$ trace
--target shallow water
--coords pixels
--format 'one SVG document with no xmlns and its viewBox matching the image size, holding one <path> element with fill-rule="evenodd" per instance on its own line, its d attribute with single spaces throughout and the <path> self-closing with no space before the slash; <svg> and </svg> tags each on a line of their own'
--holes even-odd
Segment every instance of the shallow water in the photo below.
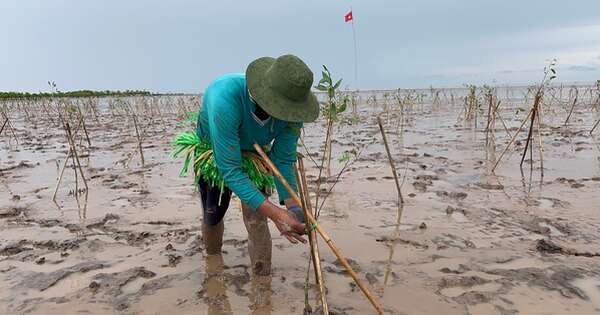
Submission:
<svg viewBox="0 0 600 315">
<path fill-rule="evenodd" d="M 562 127 L 569 102 L 547 104 L 543 113 L 544 175 L 542 180 L 536 141 L 532 173 L 526 161 L 523 174 L 518 167 L 525 135 L 518 136 L 517 152 L 509 152 L 493 174 L 490 170 L 510 138 L 498 121 L 495 130 L 495 145 L 485 148 L 485 115 L 480 116 L 478 126 L 459 120 L 462 105 L 457 92 L 454 106 L 446 96 L 438 105 L 427 101 L 406 107 L 403 114 L 394 102 L 379 96 L 377 103 L 361 104 L 355 120 L 348 114 L 334 130 L 332 175 L 341 169 L 338 159 L 345 150 L 361 150 L 362 144 L 369 143 L 332 191 L 321 212 L 320 222 L 347 258 L 352 258 L 359 274 L 390 314 L 567 314 L 592 314 L 600 312 L 600 256 L 600 233 L 600 167 L 598 138 L 587 133 L 599 116 L 588 103 L 576 107 L 569 127 Z M 190 179 L 177 177 L 182 161 L 169 158 L 171 138 L 183 128 L 176 126 L 184 108 L 194 108 L 198 99 L 170 97 L 146 100 L 162 108 L 161 115 L 146 109 L 144 150 L 145 166 L 140 163 L 134 129 L 127 115 L 111 114 L 108 98 L 99 100 L 97 121 L 90 115 L 86 120 L 93 147 L 89 148 L 82 138 L 83 166 L 90 189 L 85 210 L 69 192 L 75 189 L 73 168 L 67 169 L 55 204 L 51 201 L 59 168 L 68 150 L 63 132 L 39 112 L 36 119 L 26 119 L 22 111 L 11 107 L 19 142 L 18 146 L 3 133 L 0 142 L 0 266 L 0 314 L 69 314 L 84 310 L 94 314 L 198 314 L 278 314 L 303 313 L 308 247 L 290 244 L 273 228 L 273 276 L 253 277 L 247 250 L 247 237 L 238 200 L 234 200 L 225 218 L 225 243 L 222 261 L 209 260 L 202 252 L 200 238 L 201 215 L 199 199 Z M 363 314 L 372 312 L 370 305 L 340 268 L 325 243 L 319 242 L 329 303 L 338 314 Z M 375 118 L 381 112 L 406 199 L 399 226 L 395 187 Z M 500 111 L 512 135 L 527 113 L 515 114 L 517 108 L 529 108 L 515 91 Z M 325 124 L 319 122 L 305 127 L 305 141 L 310 152 L 320 152 Z M 307 173 L 314 201 L 318 167 L 306 159 Z M 553 254 L 538 247 L 540 238 L 551 241 L 563 249 Z M 313 288 L 308 292 L 313 309 L 317 307 L 317 294 Z M 84 263 L 98 263 L 87 269 L 68 268 Z M 31 167 L 10 168 L 22 162 Z M 80 204 L 85 204 L 85 194 L 79 194 Z"/>
</svg>

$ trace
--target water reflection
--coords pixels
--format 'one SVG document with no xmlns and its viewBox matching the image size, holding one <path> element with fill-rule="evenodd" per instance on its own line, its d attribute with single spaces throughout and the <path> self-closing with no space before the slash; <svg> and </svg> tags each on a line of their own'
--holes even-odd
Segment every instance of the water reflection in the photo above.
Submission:
<svg viewBox="0 0 600 315">
<path fill-rule="evenodd" d="M 205 302 L 208 306 L 207 315 L 228 314 L 233 314 L 227 294 L 227 289 L 225 280 L 223 255 L 208 255 L 205 257 L 206 267 L 206 278 L 203 284 L 203 288 L 205 291 L 205 296 L 204 298 Z"/>
</svg>

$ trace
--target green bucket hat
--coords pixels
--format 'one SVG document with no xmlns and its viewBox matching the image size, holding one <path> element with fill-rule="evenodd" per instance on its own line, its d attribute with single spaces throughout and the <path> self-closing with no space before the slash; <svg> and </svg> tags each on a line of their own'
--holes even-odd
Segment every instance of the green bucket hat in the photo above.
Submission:
<svg viewBox="0 0 600 315">
<path fill-rule="evenodd" d="M 292 122 L 312 122 L 316 120 L 319 114 L 319 103 L 315 95 L 311 91 L 313 80 L 313 73 L 303 61 L 294 55 L 284 55 L 277 58 L 265 57 L 259 58 L 250 63 L 246 71 L 247 86 L 252 97 L 268 114 L 280 120 Z"/>
</svg>

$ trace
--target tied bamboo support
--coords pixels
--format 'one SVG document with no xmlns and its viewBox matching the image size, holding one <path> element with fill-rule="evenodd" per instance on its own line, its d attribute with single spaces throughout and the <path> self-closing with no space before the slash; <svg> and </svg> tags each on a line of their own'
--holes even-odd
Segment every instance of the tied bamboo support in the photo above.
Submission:
<svg viewBox="0 0 600 315">
<path fill-rule="evenodd" d="M 362 282 L 356 273 L 329 236 L 321 227 L 317 222 L 312 214 L 306 211 L 308 223 L 316 229 L 319 234 L 330 248 L 364 294 L 378 313 L 379 314 L 384 314 L 383 308 L 380 305 L 376 298 Z M 264 160 L 274 174 L 280 181 L 292 197 L 297 204 L 302 204 L 301 200 L 289 184 L 259 145 L 255 143 L 254 148 Z"/>
<path fill-rule="evenodd" d="M 323 314 L 329 314 L 328 303 L 327 304 L 326 294 L 320 261 L 320 254 L 318 246 L 318 240 L 315 231 L 311 229 L 308 232 L 309 243 L 311 248 L 311 256 L 314 268 L 316 283 L 318 287 L 322 306 Z M 302 157 L 299 155 L 296 169 L 299 192 L 301 195 L 302 203 L 302 207 L 304 211 L 305 218 L 307 218 L 309 213 L 313 213 L 308 192 L 308 187 L 305 174 L 305 170 Z"/>
</svg>

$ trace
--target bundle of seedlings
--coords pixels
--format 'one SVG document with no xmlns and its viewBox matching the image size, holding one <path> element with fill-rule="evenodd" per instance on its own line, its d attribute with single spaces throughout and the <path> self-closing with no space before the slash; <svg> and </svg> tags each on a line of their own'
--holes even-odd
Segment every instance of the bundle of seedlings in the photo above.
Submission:
<svg viewBox="0 0 600 315">
<path fill-rule="evenodd" d="M 180 172 L 180 176 L 185 176 L 189 169 L 191 163 L 192 165 L 196 186 L 201 179 L 216 187 L 220 187 L 221 192 L 226 185 L 223 178 L 218 170 L 211 144 L 207 141 L 199 138 L 195 131 L 180 133 L 173 141 L 173 148 L 172 157 L 176 158 L 182 156 L 184 157 L 184 165 Z M 256 185 L 259 190 L 270 189 L 275 187 L 274 180 L 272 175 L 262 158 L 253 152 L 247 151 L 242 151 L 242 170 L 247 173 L 251 181 Z"/>
</svg>

